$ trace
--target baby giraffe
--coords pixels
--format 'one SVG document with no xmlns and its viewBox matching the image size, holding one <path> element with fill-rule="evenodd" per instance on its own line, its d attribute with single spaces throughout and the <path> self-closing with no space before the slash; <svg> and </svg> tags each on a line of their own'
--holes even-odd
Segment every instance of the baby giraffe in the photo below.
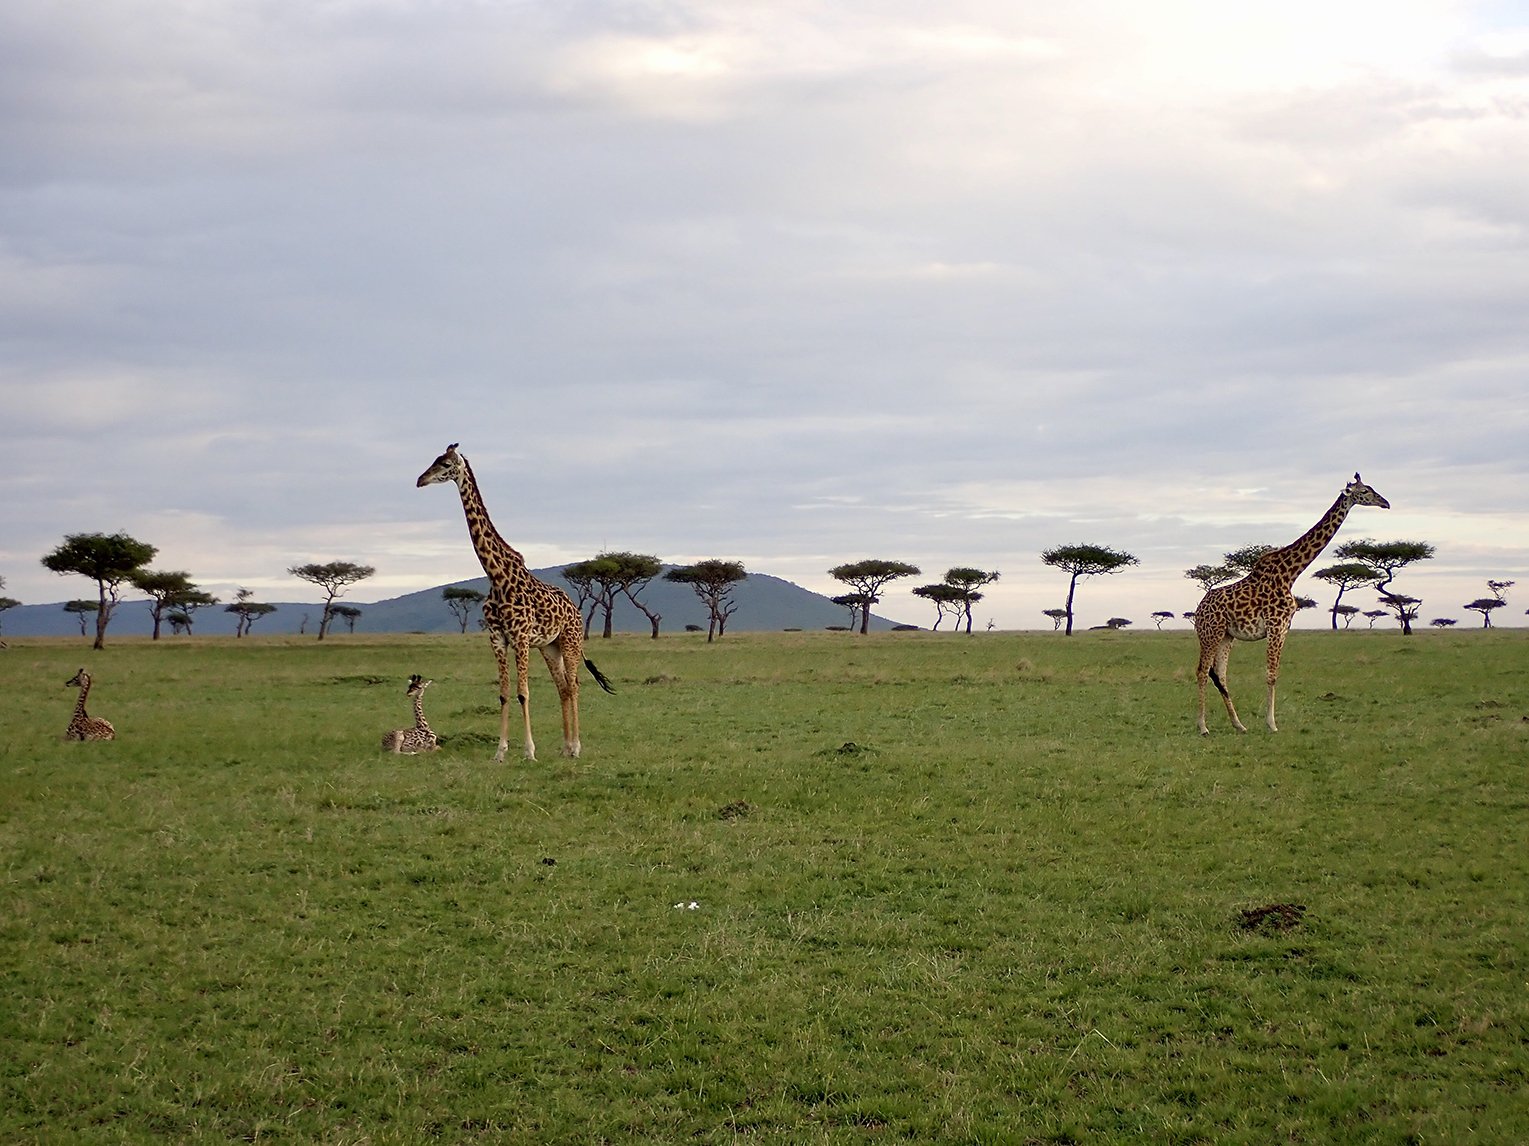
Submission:
<svg viewBox="0 0 1529 1146">
<path fill-rule="evenodd" d="M 403 754 L 412 754 L 433 751 L 438 748 L 438 738 L 425 720 L 422 703 L 423 690 L 433 682 L 415 674 L 410 677 L 406 694 L 413 699 L 415 722 L 414 728 L 394 730 L 388 733 L 382 739 L 383 750 Z"/>
<path fill-rule="evenodd" d="M 73 714 L 65 733 L 65 740 L 72 741 L 114 740 L 116 731 L 110 722 L 102 718 L 88 716 L 86 712 L 86 699 L 91 686 L 91 677 L 83 667 L 66 683 L 65 687 L 77 687 L 81 690 Z"/>
</svg>

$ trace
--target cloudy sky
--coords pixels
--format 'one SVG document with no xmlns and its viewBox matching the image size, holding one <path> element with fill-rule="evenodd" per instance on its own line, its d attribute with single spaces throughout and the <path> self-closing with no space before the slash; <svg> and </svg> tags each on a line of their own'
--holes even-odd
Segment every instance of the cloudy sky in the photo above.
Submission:
<svg viewBox="0 0 1529 1146">
<path fill-rule="evenodd" d="M 127 530 L 213 593 L 301 598 L 288 565 L 341 559 L 378 567 L 353 600 L 384 598 L 479 574 L 452 488 L 415 489 L 415 477 L 452 441 L 472 460 L 497 526 L 537 567 L 625 548 L 679 562 L 721 556 L 832 594 L 829 566 L 870 556 L 914 562 L 934 581 L 955 564 L 1003 571 L 977 618 L 1004 628 L 1042 627 L 1066 580 L 1038 560 L 1045 547 L 1084 541 L 1131 551 L 1141 566 L 1081 588 L 1079 624 L 1193 608 L 1199 593 L 1182 571 L 1244 544 L 1289 542 L 1318 518 L 1357 468 L 1394 508 L 1356 510 L 1340 537 L 1431 540 L 1439 556 L 1397 581 L 1432 616 L 1455 616 L 1496 577 L 1520 581 L 1498 623 L 1524 623 L 1529 586 L 1529 17 L 1523 4 L 1392 0 L 1330 2 L 903 0 L 567 0 L 8 0 L 0 14 L 0 565 L 7 595 L 38 604 L 88 592 L 38 561 L 70 532 Z M 927 624 L 933 611 L 901 591 L 880 612 Z"/>
</svg>

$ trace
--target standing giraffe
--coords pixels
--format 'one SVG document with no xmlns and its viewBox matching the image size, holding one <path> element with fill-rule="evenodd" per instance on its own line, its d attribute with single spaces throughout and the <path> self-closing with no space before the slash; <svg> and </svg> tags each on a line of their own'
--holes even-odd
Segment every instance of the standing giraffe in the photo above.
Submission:
<svg viewBox="0 0 1529 1146">
<path fill-rule="evenodd" d="M 1356 475 L 1318 522 L 1292 544 L 1260 554 L 1248 575 L 1236 582 L 1208 590 L 1194 614 L 1194 626 L 1200 643 L 1197 669 L 1198 731 L 1208 735 L 1205 713 L 1206 682 L 1208 677 L 1220 691 L 1233 726 L 1240 732 L 1247 732 L 1236 711 L 1226 684 L 1227 667 L 1234 640 L 1267 640 L 1267 727 L 1276 732 L 1275 697 L 1281 653 L 1288 628 L 1298 607 L 1291 591 L 1295 579 L 1308 568 L 1333 537 L 1354 505 L 1361 505 L 1389 509 L 1389 502 Z"/>
<path fill-rule="evenodd" d="M 458 486 L 471 540 L 490 583 L 490 593 L 481 608 L 499 669 L 501 731 L 495 762 L 503 762 L 508 746 L 509 654 L 513 652 L 517 682 L 516 694 L 523 717 L 525 759 L 536 759 L 528 700 L 529 653 L 533 646 L 541 650 L 561 699 L 564 755 L 576 757 L 580 754 L 578 703 L 580 664 L 587 666 L 596 681 L 607 693 L 615 691 L 593 662 L 583 657 L 584 632 L 582 615 L 566 592 L 533 576 L 521 555 L 502 538 L 491 522 L 470 466 L 453 443 L 417 480 L 417 487 L 450 481 Z"/>
<path fill-rule="evenodd" d="M 86 701 L 91 685 L 91 677 L 82 666 L 75 676 L 65 683 L 65 687 L 79 687 L 80 693 L 72 717 L 67 727 L 64 738 L 69 741 L 115 740 L 115 730 L 110 722 L 102 718 L 88 716 L 86 712 Z"/>
<path fill-rule="evenodd" d="M 382 739 L 383 750 L 403 754 L 411 754 L 433 751 L 439 747 L 437 735 L 432 730 L 424 717 L 422 699 L 424 689 L 434 682 L 422 678 L 417 674 L 412 674 L 405 694 L 413 699 L 415 723 L 413 728 L 394 730 L 386 734 Z"/>
</svg>

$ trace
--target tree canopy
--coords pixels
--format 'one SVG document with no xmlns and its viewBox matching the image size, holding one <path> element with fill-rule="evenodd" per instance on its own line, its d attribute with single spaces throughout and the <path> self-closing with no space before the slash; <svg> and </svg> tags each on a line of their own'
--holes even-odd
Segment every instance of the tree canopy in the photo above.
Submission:
<svg viewBox="0 0 1529 1146">
<path fill-rule="evenodd" d="M 466 586 L 447 586 L 442 589 L 441 597 L 459 623 L 461 632 L 465 635 L 473 608 L 482 604 L 487 597 L 482 591 Z"/>
<path fill-rule="evenodd" d="M 1341 603 L 1345 592 L 1360 585 L 1374 581 L 1380 576 L 1379 571 L 1364 562 L 1356 561 L 1345 561 L 1314 571 L 1313 577 L 1336 587 L 1337 592 L 1330 610 L 1332 630 L 1338 629 L 1338 618 L 1341 614 Z"/>
<path fill-rule="evenodd" d="M 935 630 L 948 611 L 959 622 L 964 616 L 968 635 L 972 629 L 972 606 L 983 599 L 980 588 L 999 579 L 1001 575 L 998 571 L 989 572 L 971 567 L 954 567 L 946 571 L 943 581 L 913 588 L 912 594 L 935 604 L 937 611 Z"/>
<path fill-rule="evenodd" d="M 1055 547 L 1044 551 L 1041 556 L 1042 562 L 1049 566 L 1061 569 L 1071 574 L 1066 602 L 1066 636 L 1073 632 L 1075 591 L 1079 580 L 1092 576 L 1112 574 L 1129 566 L 1139 564 L 1139 560 L 1134 555 L 1105 546 L 1089 544 L 1076 544 Z"/>
<path fill-rule="evenodd" d="M 732 590 L 749 575 L 741 562 L 710 559 L 690 565 L 671 568 L 664 575 L 665 580 L 680 584 L 688 584 L 707 608 L 709 616 L 708 643 L 725 634 L 726 621 L 736 610 L 737 606 L 732 597 Z"/>
<path fill-rule="evenodd" d="M 1491 614 L 1493 610 L 1504 606 L 1506 602 L 1498 597 L 1477 598 L 1462 607 L 1468 610 L 1480 612 L 1483 617 L 1483 628 L 1491 628 Z"/>
<path fill-rule="evenodd" d="M 225 612 L 236 614 L 236 638 L 241 638 L 248 633 L 255 621 L 278 610 L 277 606 L 253 601 L 253 590 L 242 588 L 236 592 L 234 602 L 225 606 Z"/>
<path fill-rule="evenodd" d="M 135 572 L 151 561 L 158 552 L 157 548 L 119 531 L 113 534 L 85 533 L 66 535 L 64 543 L 41 559 L 43 566 L 57 573 L 84 576 L 97 582 L 98 594 L 94 648 L 101 650 L 113 608 L 120 602 L 121 586 Z"/>
<path fill-rule="evenodd" d="M 156 571 L 141 569 L 133 571 L 129 578 L 132 584 L 149 598 L 153 640 L 160 640 L 162 623 L 168 609 L 179 611 L 186 617 L 188 628 L 191 614 L 198 608 L 215 604 L 219 599 L 201 590 L 191 581 L 189 573 L 182 571 Z"/>
<path fill-rule="evenodd" d="M 662 617 L 656 613 L 638 595 L 662 570 L 662 561 L 654 555 L 607 551 L 591 559 L 566 565 L 561 574 L 578 592 L 581 612 L 585 601 L 593 601 L 596 609 L 604 610 L 603 638 L 611 638 L 613 631 L 613 613 L 617 596 L 624 596 L 649 619 L 653 637 L 657 638 Z M 586 620 L 586 631 L 591 623 Z"/>
<path fill-rule="evenodd" d="M 1403 540 L 1380 542 L 1373 539 L 1362 539 L 1341 544 L 1333 552 L 1340 561 L 1362 563 L 1376 572 L 1375 589 L 1381 604 L 1392 611 L 1399 619 L 1404 635 L 1411 635 L 1411 620 L 1415 619 L 1420 601 L 1412 598 L 1404 598 L 1409 604 L 1400 604 L 1387 598 L 1404 596 L 1390 593 L 1389 589 L 1398 572 L 1403 568 L 1418 561 L 1432 559 L 1436 549 L 1431 543 L 1414 540 Z"/>
<path fill-rule="evenodd" d="M 373 575 L 376 569 L 372 566 L 343 561 L 312 563 L 291 567 L 287 570 L 288 574 L 316 585 L 326 593 L 318 636 L 318 640 L 324 640 L 334 615 L 334 602 L 348 587 Z"/>
<path fill-rule="evenodd" d="M 865 559 L 857 562 L 842 564 L 829 570 L 829 575 L 854 589 L 855 593 L 866 600 L 861 617 L 860 632 L 865 635 L 868 631 L 871 608 L 879 601 L 881 590 L 890 582 L 905 577 L 918 575 L 921 571 L 918 566 L 903 562 L 881 559 Z"/>
</svg>

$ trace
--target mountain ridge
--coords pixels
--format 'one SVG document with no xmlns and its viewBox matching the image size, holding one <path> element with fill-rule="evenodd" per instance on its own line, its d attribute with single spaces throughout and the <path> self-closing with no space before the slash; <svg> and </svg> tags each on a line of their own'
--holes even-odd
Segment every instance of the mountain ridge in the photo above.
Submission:
<svg viewBox="0 0 1529 1146">
<path fill-rule="evenodd" d="M 849 625 L 850 612 L 823 595 L 769 574 L 751 573 L 733 591 L 738 610 L 728 619 L 729 631 L 776 631 L 789 628 L 816 629 Z M 367 633 L 460 631 L 460 623 L 440 596 L 447 587 L 471 588 L 487 594 L 487 576 L 447 583 L 371 603 L 340 598 L 335 603 L 362 609 L 355 631 Z M 665 581 L 660 575 L 637 594 L 661 619 L 660 634 L 684 631 L 687 625 L 707 627 L 708 611 L 689 586 Z M 62 602 L 22 605 L 0 614 L 0 637 L 79 635 L 79 619 L 63 611 Z M 321 602 L 270 602 L 277 610 L 254 623 L 253 635 L 315 633 L 324 608 Z M 147 636 L 153 632 L 148 600 L 124 600 L 114 611 L 106 636 Z M 234 635 L 237 618 L 222 603 L 196 611 L 191 632 L 197 635 Z M 612 617 L 612 632 L 651 634 L 651 622 L 624 597 L 618 599 Z M 537 577 L 566 590 L 561 574 L 564 565 L 531 570 Z M 897 622 L 872 613 L 871 629 L 881 631 L 896 627 Z M 603 609 L 591 623 L 592 634 L 603 632 Z M 345 621 L 337 618 L 331 625 L 331 633 L 346 633 Z M 94 617 L 85 616 L 86 636 L 94 634 Z M 478 628 L 475 609 L 468 623 L 469 632 Z M 172 636 L 168 621 L 161 627 L 164 638 Z"/>
</svg>

